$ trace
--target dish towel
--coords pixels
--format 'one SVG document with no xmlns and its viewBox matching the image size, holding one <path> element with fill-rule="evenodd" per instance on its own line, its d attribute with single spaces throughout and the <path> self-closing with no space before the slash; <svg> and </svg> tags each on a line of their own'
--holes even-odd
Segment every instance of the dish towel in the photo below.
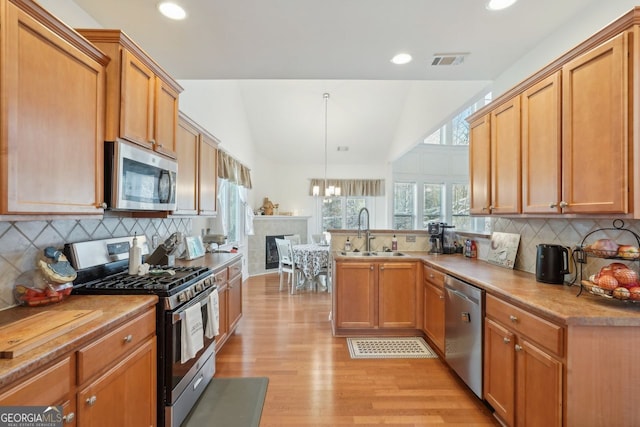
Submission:
<svg viewBox="0 0 640 427">
<path fill-rule="evenodd" d="M 207 322 L 205 330 L 205 336 L 210 339 L 218 335 L 219 335 L 219 297 L 218 290 L 214 289 L 208 298 L 207 311 Z"/>
<path fill-rule="evenodd" d="M 203 330 L 203 321 L 200 303 L 185 309 L 185 316 L 182 322 L 181 331 L 182 338 L 181 343 L 181 363 L 184 363 L 195 356 L 200 349 L 204 347 Z"/>
</svg>

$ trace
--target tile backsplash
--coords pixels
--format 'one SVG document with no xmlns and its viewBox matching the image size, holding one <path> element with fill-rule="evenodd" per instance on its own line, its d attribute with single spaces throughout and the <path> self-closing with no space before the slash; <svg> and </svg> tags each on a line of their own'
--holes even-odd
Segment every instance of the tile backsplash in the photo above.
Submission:
<svg viewBox="0 0 640 427">
<path fill-rule="evenodd" d="M 602 219 L 571 219 L 537 218 L 533 219 L 493 218 L 492 223 L 493 231 L 507 232 L 520 234 L 520 243 L 515 262 L 515 269 L 536 274 L 536 248 L 538 244 L 558 244 L 572 249 L 583 242 L 589 233 L 593 232 L 583 244 L 587 245 L 593 243 L 596 239 L 609 238 L 619 243 L 638 245 L 633 234 L 614 228 L 613 223 L 614 218 Z M 584 267 L 583 273 L 592 274 L 602 265 L 612 261 L 591 259 Z M 640 235 L 640 220 L 624 220 L 624 228 Z M 480 245 L 479 258 L 486 260 L 489 247 L 489 239 L 480 239 Z M 574 276 L 574 265 L 569 265 L 572 273 L 571 280 Z M 567 275 L 567 280 L 571 279 Z M 595 232 L 600 229 L 604 230 Z"/>
<path fill-rule="evenodd" d="M 37 261 L 45 247 L 51 246 L 61 249 L 65 243 L 71 243 L 89 240 L 128 236 L 136 234 L 145 235 L 150 243 L 153 235 L 157 234 L 162 241 L 174 232 L 181 232 L 188 236 L 192 230 L 191 219 L 187 218 L 154 219 L 106 216 L 103 219 L 32 221 L 0 222 L 0 310 L 14 306 L 13 289 L 16 278 L 23 273 L 34 269 Z"/>
</svg>

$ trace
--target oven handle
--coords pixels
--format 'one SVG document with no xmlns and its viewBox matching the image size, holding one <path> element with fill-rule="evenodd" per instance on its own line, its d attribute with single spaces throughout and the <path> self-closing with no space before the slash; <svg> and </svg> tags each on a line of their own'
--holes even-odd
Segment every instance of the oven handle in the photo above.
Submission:
<svg viewBox="0 0 640 427">
<path fill-rule="evenodd" d="M 206 290 L 207 291 L 201 295 L 197 300 L 191 301 L 185 306 L 180 308 L 180 310 L 173 313 L 172 318 L 172 324 L 174 325 L 180 321 L 184 320 L 185 314 L 186 309 L 190 308 L 196 304 L 198 304 L 202 307 L 206 306 L 209 300 L 209 296 L 217 287 L 214 286 Z"/>
</svg>

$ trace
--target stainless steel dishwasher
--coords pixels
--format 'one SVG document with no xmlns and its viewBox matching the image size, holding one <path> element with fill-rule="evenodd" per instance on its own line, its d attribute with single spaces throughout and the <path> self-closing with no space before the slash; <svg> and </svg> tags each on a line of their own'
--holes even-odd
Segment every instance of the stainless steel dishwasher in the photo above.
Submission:
<svg viewBox="0 0 640 427">
<path fill-rule="evenodd" d="M 483 346 L 484 290 L 448 275 L 445 278 L 445 360 L 449 365 L 478 397 L 482 398 Z"/>
</svg>

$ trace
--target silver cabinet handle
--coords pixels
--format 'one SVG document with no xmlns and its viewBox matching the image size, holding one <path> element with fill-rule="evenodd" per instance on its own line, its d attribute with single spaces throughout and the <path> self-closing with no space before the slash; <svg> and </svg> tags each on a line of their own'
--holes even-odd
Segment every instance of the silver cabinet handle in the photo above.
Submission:
<svg viewBox="0 0 640 427">
<path fill-rule="evenodd" d="M 440 295 L 439 298 L 439 299 L 444 300 L 445 299 L 444 295 Z"/>
<path fill-rule="evenodd" d="M 561 209 L 562 208 L 565 208 L 569 206 L 569 204 L 567 202 L 561 201 L 559 205 Z"/>
<path fill-rule="evenodd" d="M 370 270 L 374 270 L 374 266 L 372 265 L 370 265 Z"/>
<path fill-rule="evenodd" d="M 518 352 L 522 350 L 523 349 L 522 346 L 521 346 L 517 344 L 515 346 L 515 351 L 519 351 Z"/>
<path fill-rule="evenodd" d="M 72 423 L 75 417 L 75 414 L 72 412 L 68 414 L 63 416 L 62 418 L 65 423 Z"/>
<path fill-rule="evenodd" d="M 131 343 L 133 339 L 132 335 L 130 334 L 126 336 L 125 336 L 123 340 L 125 344 L 126 343 Z"/>
<path fill-rule="evenodd" d="M 505 344 L 509 344 L 511 342 L 510 338 L 506 337 L 503 337 L 503 341 Z"/>
<path fill-rule="evenodd" d="M 380 270 L 384 270 L 384 266 L 380 266 Z"/>
<path fill-rule="evenodd" d="M 558 203 L 555 202 L 551 202 L 549 205 L 550 208 L 554 208 L 558 207 Z"/>
<path fill-rule="evenodd" d="M 429 277 L 433 279 L 435 277 L 433 273 L 431 273 L 430 272 Z"/>
<path fill-rule="evenodd" d="M 512 315 L 510 315 L 509 318 L 511 321 L 512 322 L 514 323 L 518 321 L 518 318 L 516 316 Z"/>
<path fill-rule="evenodd" d="M 98 398 L 94 395 L 86 399 L 86 403 L 90 406 L 92 406 L 96 403 L 97 399 Z"/>
</svg>

